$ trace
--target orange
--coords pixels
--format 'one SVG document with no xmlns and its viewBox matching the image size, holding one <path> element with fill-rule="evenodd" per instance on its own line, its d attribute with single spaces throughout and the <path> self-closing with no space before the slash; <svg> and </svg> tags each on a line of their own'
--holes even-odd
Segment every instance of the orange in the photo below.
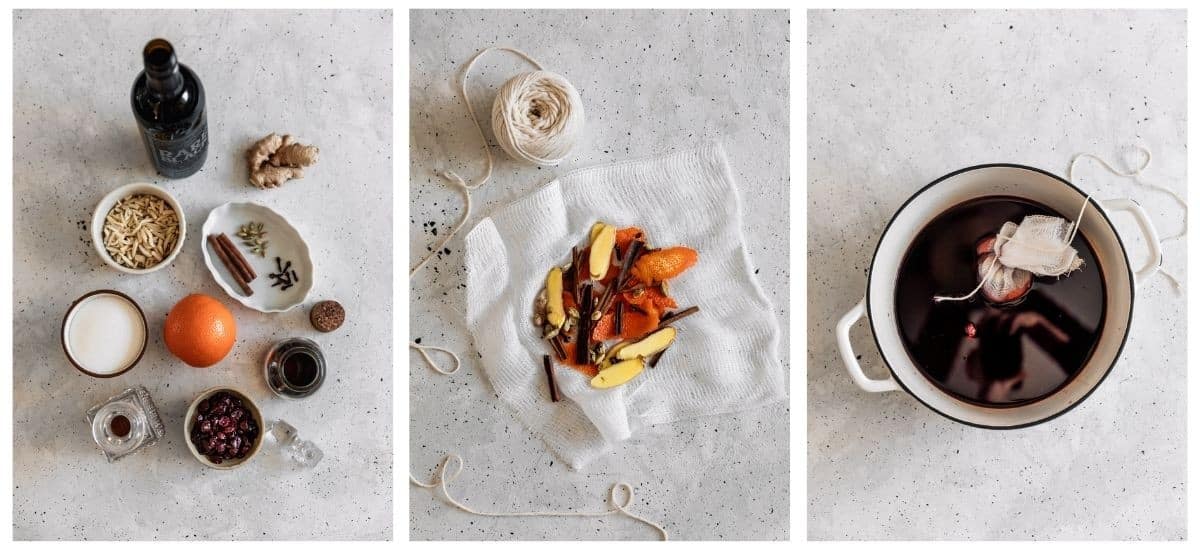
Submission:
<svg viewBox="0 0 1200 550">
<path fill-rule="evenodd" d="M 647 303 L 651 304 L 660 311 L 665 310 L 674 309 L 678 307 L 674 299 L 663 293 L 659 286 L 652 286 L 644 289 L 627 292 L 623 294 L 625 301 L 630 304 L 644 307 Z"/>
<path fill-rule="evenodd" d="M 649 252 L 639 257 L 632 269 L 632 274 L 639 280 L 647 284 L 670 279 L 678 275 L 695 264 L 699 257 L 695 250 L 685 247 L 678 246 Z"/>
<path fill-rule="evenodd" d="M 615 241 L 616 245 L 621 251 L 625 251 L 632 242 L 634 240 L 642 239 L 644 234 L 640 228 L 634 226 L 621 229 L 617 231 Z"/>
<path fill-rule="evenodd" d="M 233 347 L 236 339 L 236 322 L 231 312 L 219 301 L 207 295 L 201 294 L 191 294 L 179 301 L 168 313 L 164 326 L 164 341 L 169 351 L 184 362 L 193 367 L 209 367 L 221 361 Z"/>
<path fill-rule="evenodd" d="M 658 328 L 660 321 L 660 312 L 648 302 L 641 312 L 632 307 L 628 308 L 624 311 L 622 322 L 622 331 L 620 335 L 621 339 L 637 339 L 643 337 Z"/>
</svg>

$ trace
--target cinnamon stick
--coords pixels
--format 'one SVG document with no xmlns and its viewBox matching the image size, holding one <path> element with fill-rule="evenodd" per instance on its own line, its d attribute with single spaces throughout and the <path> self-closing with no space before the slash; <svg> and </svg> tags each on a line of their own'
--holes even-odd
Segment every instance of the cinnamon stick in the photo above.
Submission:
<svg viewBox="0 0 1200 550">
<path fill-rule="evenodd" d="M 648 364 L 649 367 L 652 368 L 656 367 L 662 356 L 669 347 L 668 347 L 653 356 L 650 360 Z"/>
<path fill-rule="evenodd" d="M 660 328 L 669 325 L 682 318 L 698 312 L 699 310 L 698 306 L 693 306 L 671 314 L 661 320 L 659 326 Z"/>
<path fill-rule="evenodd" d="M 614 320 L 614 330 L 615 334 L 619 336 L 622 332 L 624 302 L 617 302 L 615 307 Z"/>
<path fill-rule="evenodd" d="M 247 281 L 243 279 L 243 276 L 235 266 L 233 261 L 228 255 L 224 248 L 220 244 L 219 240 L 213 235 L 209 235 L 207 239 L 216 254 L 246 296 L 250 296 L 254 294 Z"/>
<path fill-rule="evenodd" d="M 565 351 L 560 340 L 561 333 L 550 339 L 551 346 L 555 352 L 556 358 L 560 361 L 565 361 L 567 358 Z"/>
<path fill-rule="evenodd" d="M 589 355 L 591 346 L 593 299 L 592 295 L 593 291 L 593 286 L 589 283 L 584 283 L 582 291 L 582 295 L 580 304 L 580 317 L 578 321 L 578 333 L 575 344 L 575 363 L 579 365 L 586 365 L 590 364 L 590 359 Z"/>
<path fill-rule="evenodd" d="M 231 240 L 223 233 L 216 236 L 220 244 L 225 248 L 226 252 L 237 265 L 246 281 L 253 281 L 257 276 L 253 269 Z"/>
<path fill-rule="evenodd" d="M 587 277 L 580 279 L 581 261 L 583 256 L 582 251 L 578 250 L 578 247 L 572 246 L 572 292 L 576 304 L 581 304 L 581 286 L 583 281 L 587 280 Z"/>
<path fill-rule="evenodd" d="M 557 402 L 560 400 L 554 371 L 552 363 L 548 355 L 543 355 L 543 363 L 547 378 L 552 402 Z"/>
<path fill-rule="evenodd" d="M 630 268 L 639 255 L 643 243 L 639 240 L 632 240 L 622 261 L 621 268 L 616 277 L 606 289 L 600 304 L 602 314 L 608 310 L 616 296 L 616 293 L 622 290 L 628 276 Z"/>
</svg>

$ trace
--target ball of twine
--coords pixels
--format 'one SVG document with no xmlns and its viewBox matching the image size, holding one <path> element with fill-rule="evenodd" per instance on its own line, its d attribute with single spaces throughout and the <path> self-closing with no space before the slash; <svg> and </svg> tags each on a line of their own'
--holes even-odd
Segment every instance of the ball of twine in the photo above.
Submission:
<svg viewBox="0 0 1200 550">
<path fill-rule="evenodd" d="M 520 74 L 510 79 L 499 89 L 493 105 L 492 116 L 493 132 L 498 143 L 511 157 L 542 166 L 558 165 L 568 154 L 581 134 L 584 126 L 584 112 L 581 98 L 575 87 L 561 75 L 547 71 L 540 70 Z"/>
</svg>

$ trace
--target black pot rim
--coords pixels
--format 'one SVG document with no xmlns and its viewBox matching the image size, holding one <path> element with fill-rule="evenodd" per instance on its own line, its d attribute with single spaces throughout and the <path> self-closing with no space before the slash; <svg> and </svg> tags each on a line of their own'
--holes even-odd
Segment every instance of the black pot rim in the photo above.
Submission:
<svg viewBox="0 0 1200 550">
<path fill-rule="evenodd" d="M 1011 430 L 1035 426 L 1057 418 L 1070 411 L 1083 402 L 1105 381 L 1119 360 L 1128 339 L 1136 298 L 1136 285 L 1126 246 L 1105 210 L 1100 204 L 1077 186 L 1056 174 L 1031 166 L 1012 163 L 985 163 L 962 168 L 939 177 L 912 194 L 895 212 L 881 233 L 869 264 L 865 297 L 867 319 L 875 345 L 892 379 L 909 395 L 926 407 L 944 417 L 959 423 L 978 428 L 993 430 Z M 1112 230 L 1123 256 L 1130 283 L 1130 305 L 1121 342 L 1112 361 L 1098 381 L 1079 399 L 1051 415 L 1035 421 L 1009 426 L 993 426 L 974 423 L 953 416 L 929 404 L 921 399 L 901 381 L 883 351 L 871 319 L 871 291 L 875 261 L 879 253 L 882 241 L 901 212 L 916 198 L 936 185 L 950 178 L 969 171 L 996 167 L 1022 169 L 1048 176 L 1068 186 L 1094 205 L 1096 210 Z"/>
</svg>

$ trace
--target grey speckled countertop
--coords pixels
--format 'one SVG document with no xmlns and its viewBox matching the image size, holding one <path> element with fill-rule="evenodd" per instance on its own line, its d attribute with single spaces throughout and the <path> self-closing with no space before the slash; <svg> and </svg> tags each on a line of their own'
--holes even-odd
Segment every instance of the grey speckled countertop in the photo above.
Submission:
<svg viewBox="0 0 1200 550">
<path fill-rule="evenodd" d="M 1050 423 L 1014 431 L 987 431 L 956 424 L 930 411 L 904 392 L 866 394 L 853 385 L 835 350 L 833 324 L 864 295 L 866 270 L 879 235 L 896 209 L 918 188 L 955 169 L 986 162 L 1020 162 L 1064 175 L 1071 156 L 1085 151 L 1120 160 L 1136 142 L 1153 149 L 1155 162 L 1142 178 L 1184 192 L 1186 157 L 1185 15 L 1182 11 L 965 12 L 815 11 L 808 18 L 808 268 L 808 537 L 815 539 L 1179 539 L 1185 538 L 1185 372 L 1186 314 L 1183 300 L 1162 277 L 1154 277 L 1139 291 L 1131 332 L 1122 357 L 1107 380 L 1080 406 Z M 1182 228 L 1182 211 L 1171 198 L 1106 173 L 1095 164 L 1079 164 L 1078 182 L 1100 198 L 1133 197 L 1149 211 L 1163 237 Z M 851 338 L 870 375 L 885 372 L 867 328 L 860 322 Z M 1182 277 L 1187 262 L 1183 239 L 1165 244 L 1165 267 Z M 1130 238 L 1136 266 L 1145 256 L 1136 227 L 1128 216 L 1116 216 L 1117 229 Z"/>
<path fill-rule="evenodd" d="M 16 539 L 382 539 L 392 537 L 392 408 L 391 343 L 392 19 L 389 12 L 129 12 L 17 11 L 14 26 L 14 351 L 13 532 Z M 281 314 L 261 314 L 239 305 L 215 284 L 202 261 L 200 228 L 211 208 L 232 200 L 259 200 L 287 216 L 310 244 L 318 275 L 306 306 Z M 160 35 L 174 42 L 180 60 L 198 73 L 208 93 L 209 157 L 202 171 L 184 180 L 164 181 L 156 177 L 138 136 L 128 97 L 146 40 Z M 275 471 L 265 453 L 234 472 L 207 469 L 190 456 L 183 438 L 183 415 L 194 395 L 217 384 L 237 387 L 257 401 L 268 418 L 284 418 L 323 449 L 326 458 L 312 471 Z M 136 180 L 158 181 L 182 202 L 189 225 L 184 249 L 169 267 L 148 275 L 124 275 L 106 266 L 91 246 L 87 228 L 94 206 L 109 190 Z M 147 314 L 151 336 L 145 358 L 131 371 L 114 379 L 92 379 L 69 366 L 58 343 L 61 318 L 74 298 L 98 288 L 114 288 L 135 297 Z M 194 291 L 217 297 L 231 309 L 238 323 L 238 340 L 231 355 L 211 369 L 194 369 L 172 358 L 161 341 L 162 322 L 173 303 Z M 156 446 L 109 465 L 93 441 L 83 413 L 89 408 L 135 383 L 146 386 L 162 414 L 168 435 Z M 311 337 L 323 347 L 330 370 L 322 389 L 305 401 L 285 401 L 269 392 L 261 372 L 261 357 L 273 342 L 291 336 Z M 243 150 L 269 131 L 291 132 L 321 147 L 321 159 L 304 177 L 267 192 L 248 185 Z M 317 334 L 307 319 L 308 306 L 325 297 L 340 300 L 348 310 L 348 321 L 337 333 Z"/>
<path fill-rule="evenodd" d="M 518 164 L 493 145 L 499 159 L 494 179 L 476 194 L 476 219 L 570 169 L 667 152 L 710 137 L 723 140 L 744 199 L 746 231 L 752 263 L 787 335 L 788 307 L 788 69 L 789 25 L 787 12 L 649 12 L 416 11 L 411 14 L 411 161 L 410 250 L 414 263 L 460 216 L 460 199 L 436 173 L 450 168 L 474 180 L 485 166 L 480 141 L 459 99 L 456 77 L 463 63 L 480 48 L 503 44 L 524 50 L 550 70 L 565 74 L 581 91 L 589 122 L 584 140 L 559 168 L 547 169 Z M 425 479 L 447 451 L 463 454 L 467 466 L 454 488 L 461 501 L 482 510 L 603 509 L 611 482 L 630 481 L 638 495 L 631 509 L 665 525 L 675 539 L 787 539 L 789 518 L 788 407 L 777 405 L 737 414 L 651 427 L 578 473 L 555 461 L 541 441 L 519 424 L 483 379 L 464 326 L 462 238 L 455 238 L 446 253 L 411 282 L 411 336 L 429 344 L 448 345 L 466 358 L 461 372 L 446 378 L 426 369 L 414 352 L 410 381 L 411 469 Z M 414 539 L 653 539 L 654 531 L 627 518 L 611 517 L 602 520 L 479 518 L 454 510 L 425 490 L 410 489 L 410 536 Z M 477 64 L 469 85 L 476 112 L 489 113 L 495 87 L 527 65 L 504 53 L 490 53 Z M 786 369 L 787 342 L 779 350 Z"/>
</svg>

